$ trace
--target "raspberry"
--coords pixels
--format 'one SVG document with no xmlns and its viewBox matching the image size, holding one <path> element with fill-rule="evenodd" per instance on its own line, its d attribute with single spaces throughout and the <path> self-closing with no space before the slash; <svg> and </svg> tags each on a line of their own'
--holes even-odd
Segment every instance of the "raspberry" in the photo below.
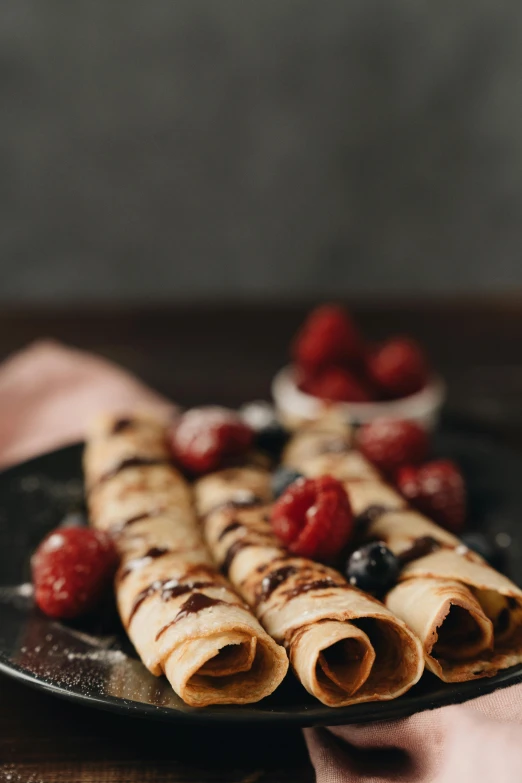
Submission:
<svg viewBox="0 0 522 783">
<path fill-rule="evenodd" d="M 361 382 L 349 371 L 339 367 L 333 367 L 323 370 L 317 377 L 312 377 L 305 381 L 300 386 L 301 390 L 321 399 L 336 402 L 366 402 L 371 401 L 372 397 L 370 393 Z"/>
<path fill-rule="evenodd" d="M 228 458 L 240 456 L 251 447 L 254 436 L 253 430 L 234 412 L 225 408 L 215 407 L 193 408 L 182 415 L 169 434 L 170 444 L 173 453 L 179 463 L 192 473 L 199 474 L 218 469 Z"/>
<path fill-rule="evenodd" d="M 53 618 L 74 618 L 94 608 L 110 583 L 117 565 L 117 554 L 112 540 L 107 533 L 87 528 L 69 527 L 57 529 L 49 534 L 40 544 L 32 558 L 31 564 L 36 603 L 43 612 Z"/>
<path fill-rule="evenodd" d="M 324 476 L 314 479 L 298 479 L 281 496 L 274 505 L 271 518 L 273 529 L 292 554 L 328 562 L 333 560 L 343 549 L 351 537 L 353 530 L 353 515 L 345 489 L 340 482 L 329 476 Z"/>
<path fill-rule="evenodd" d="M 455 533 L 460 532 L 464 526 L 466 514 L 466 492 L 464 479 L 459 469 L 451 460 L 440 460 L 427 463 L 419 467 L 411 466 L 403 466 L 397 474 L 397 485 L 405 498 L 420 511 L 430 517 L 442 526 Z"/>
<path fill-rule="evenodd" d="M 334 365 L 343 365 L 357 360 L 361 357 L 362 349 L 362 341 L 355 325 L 345 310 L 338 306 L 332 305 L 324 305 L 313 310 L 310 314 L 294 340 L 292 348 L 292 354 L 297 365 L 305 370 L 307 375 L 312 375 L 322 368 Z"/>
<path fill-rule="evenodd" d="M 384 473 L 393 476 L 399 467 L 406 464 L 417 464 L 424 460 L 428 452 L 429 444 L 427 433 L 422 427 L 414 422 L 407 420 L 380 418 L 362 426 L 357 433 L 357 441 L 359 448 L 366 458 Z"/>
<path fill-rule="evenodd" d="M 429 372 L 427 361 L 421 348 L 416 342 L 407 338 L 396 338 L 387 341 L 368 356 L 367 363 L 367 370 L 371 379 L 389 397 L 405 397 L 420 391 L 427 383 Z"/>
</svg>

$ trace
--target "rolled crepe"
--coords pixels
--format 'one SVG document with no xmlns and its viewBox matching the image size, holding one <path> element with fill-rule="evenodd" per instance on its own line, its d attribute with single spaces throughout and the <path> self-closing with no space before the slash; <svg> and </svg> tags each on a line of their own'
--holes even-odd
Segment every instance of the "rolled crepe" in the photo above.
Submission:
<svg viewBox="0 0 522 783">
<path fill-rule="evenodd" d="M 335 707 L 367 701 L 393 699 L 408 690 L 420 677 L 424 668 L 422 649 L 418 640 L 405 624 L 375 599 L 352 587 L 336 570 L 307 559 L 289 556 L 273 532 L 270 523 L 271 495 L 269 474 L 263 469 L 246 467 L 229 469 L 203 477 L 195 486 L 196 506 L 201 518 L 205 537 L 215 560 L 256 614 L 262 625 L 277 642 L 284 644 L 297 677 L 307 690 L 324 704 Z"/>
<path fill-rule="evenodd" d="M 288 665 L 286 653 L 262 628 L 251 612 L 224 577 L 219 574 L 204 544 L 193 509 L 190 489 L 180 474 L 170 465 L 163 424 L 142 416 L 118 418 L 108 416 L 99 419 L 93 427 L 85 450 L 84 465 L 91 523 L 96 527 L 111 532 L 121 555 L 121 564 L 115 579 L 115 590 L 121 620 L 143 663 L 155 675 L 165 674 L 178 695 L 190 706 L 255 702 L 271 693 L 284 678 Z"/>
<path fill-rule="evenodd" d="M 464 681 L 493 675 L 499 671 L 522 661 L 522 591 L 509 580 L 489 566 L 480 556 L 467 548 L 453 535 L 410 508 L 402 497 L 382 480 L 371 464 L 358 452 L 350 449 L 348 433 L 334 426 L 329 430 L 318 424 L 294 435 L 284 455 L 284 462 L 308 476 L 330 474 L 343 482 L 359 522 L 363 540 L 381 540 L 398 556 L 402 566 L 398 584 L 386 596 L 385 604 L 394 614 L 403 619 L 421 640 L 428 668 L 444 681 Z M 344 451 L 339 440 L 344 439 Z"/>
</svg>

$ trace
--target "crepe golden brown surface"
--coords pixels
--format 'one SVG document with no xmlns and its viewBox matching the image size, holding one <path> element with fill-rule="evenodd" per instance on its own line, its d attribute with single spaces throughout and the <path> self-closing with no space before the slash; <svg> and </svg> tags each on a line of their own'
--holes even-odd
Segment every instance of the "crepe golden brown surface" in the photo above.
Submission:
<svg viewBox="0 0 522 783">
<path fill-rule="evenodd" d="M 84 467 L 91 525 L 113 533 L 122 562 L 115 578 L 115 593 L 122 622 L 142 661 L 153 674 L 165 674 L 177 694 L 189 705 L 198 707 L 213 704 L 243 704 L 258 701 L 272 692 L 284 678 L 288 665 L 286 653 L 263 629 L 243 600 L 216 568 L 202 538 L 193 507 L 191 490 L 186 481 L 172 465 L 165 439 L 165 424 L 145 416 L 134 415 L 127 417 L 103 416 L 93 424 L 84 453 Z"/>
<path fill-rule="evenodd" d="M 372 465 L 358 452 L 351 448 L 349 432 L 337 423 L 317 423 L 295 434 L 287 446 L 284 462 L 308 476 L 328 474 L 338 478 L 344 485 L 355 513 L 366 522 L 365 539 L 383 541 L 403 564 L 397 585 L 390 590 L 385 599 L 386 606 L 398 617 L 402 618 L 422 642 L 427 667 L 444 681 L 463 681 L 489 676 L 522 661 L 522 591 L 508 579 L 491 567 L 477 554 L 468 549 L 453 535 L 410 508 L 399 494 L 384 482 Z"/>
<path fill-rule="evenodd" d="M 421 676 L 424 666 L 421 645 L 409 628 L 379 601 L 349 585 L 338 571 L 313 561 L 288 555 L 273 532 L 270 522 L 271 495 L 269 472 L 258 468 L 243 467 L 225 470 L 203 477 L 195 485 L 196 506 L 202 521 L 205 538 L 214 559 L 256 614 L 260 622 L 272 637 L 286 647 L 294 673 L 307 690 L 324 704 L 335 707 L 368 701 L 393 699 L 408 690 Z"/>
</svg>

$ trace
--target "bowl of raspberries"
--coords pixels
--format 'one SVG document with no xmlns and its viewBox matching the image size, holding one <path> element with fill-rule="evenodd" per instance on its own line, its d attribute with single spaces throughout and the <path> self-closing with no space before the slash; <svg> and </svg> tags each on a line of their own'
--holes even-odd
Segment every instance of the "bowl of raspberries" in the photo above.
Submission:
<svg viewBox="0 0 522 783">
<path fill-rule="evenodd" d="M 364 424 L 383 417 L 415 421 L 427 429 L 434 429 L 445 397 L 445 389 L 441 378 L 433 371 L 422 347 L 413 339 L 407 336 L 394 336 L 378 344 L 369 343 L 363 336 L 350 314 L 342 307 L 332 304 L 325 304 L 313 310 L 300 328 L 291 345 L 292 363 L 278 372 L 273 381 L 272 393 L 280 417 L 287 427 L 292 428 L 321 417 L 327 409 L 336 408 L 353 424 Z"/>
</svg>

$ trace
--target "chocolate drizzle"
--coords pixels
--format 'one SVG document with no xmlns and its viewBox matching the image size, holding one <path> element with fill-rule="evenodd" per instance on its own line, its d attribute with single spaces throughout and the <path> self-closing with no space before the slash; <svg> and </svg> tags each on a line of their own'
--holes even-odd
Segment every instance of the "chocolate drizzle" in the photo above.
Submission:
<svg viewBox="0 0 522 783">
<path fill-rule="evenodd" d="M 151 518 L 160 514 L 164 512 L 165 509 L 161 508 L 157 508 L 156 510 L 143 512 L 121 522 L 114 523 L 110 528 L 110 532 L 113 534 L 117 534 L 124 530 L 125 528 L 145 519 Z"/>
<path fill-rule="evenodd" d="M 340 583 L 327 576 L 326 578 L 303 583 L 283 593 L 288 601 L 289 600 L 301 594 L 313 590 L 333 587 L 338 588 L 340 587 L 345 588 L 348 586 L 344 583 Z"/>
<path fill-rule="evenodd" d="M 161 600 L 165 602 L 195 590 L 207 587 L 214 587 L 218 586 L 214 582 L 204 581 L 197 581 L 185 583 L 181 583 L 173 579 L 167 580 L 157 580 L 143 590 L 137 595 L 126 624 L 130 625 L 135 614 L 146 599 L 155 593 L 160 593 Z"/>
<path fill-rule="evenodd" d="M 160 590 L 164 584 L 164 582 L 157 580 L 159 581 L 154 582 L 146 588 L 137 594 L 127 621 L 127 627 L 129 626 L 134 616 L 142 604 L 147 598 Z"/>
<path fill-rule="evenodd" d="M 135 420 L 129 417 L 123 417 L 115 421 L 112 428 L 111 434 L 118 434 L 127 430 L 132 429 L 135 424 Z"/>
<path fill-rule="evenodd" d="M 250 531 L 253 536 L 245 535 L 232 543 L 228 549 L 221 567 L 224 574 L 228 575 L 232 563 L 237 554 L 243 549 L 249 547 L 271 547 L 273 548 L 281 546 L 280 543 L 276 543 L 275 537 L 269 531 Z"/>
<path fill-rule="evenodd" d="M 384 514 L 394 509 L 378 504 L 371 505 L 355 517 L 354 522 L 359 531 L 363 532 L 365 528 L 375 521 Z"/>
<path fill-rule="evenodd" d="M 146 558 L 155 559 L 164 555 L 171 551 L 170 549 L 162 547 L 152 547 L 146 552 L 145 556 Z"/>
<path fill-rule="evenodd" d="M 169 628 L 180 620 L 192 614 L 197 613 L 203 609 L 216 605 L 227 603 L 219 599 L 212 598 L 202 593 L 194 593 L 183 603 L 173 621 L 162 627 L 156 635 L 155 640 L 158 641 L 159 639 Z"/>
<path fill-rule="evenodd" d="M 167 548 L 152 547 L 141 557 L 129 561 L 127 564 L 119 574 L 118 579 L 119 582 L 123 581 L 131 572 L 145 565 L 151 561 L 169 553 L 171 550 Z"/>
<path fill-rule="evenodd" d="M 243 526 L 241 522 L 234 520 L 225 526 L 219 535 L 217 540 L 220 541 L 229 533 Z"/>
<path fill-rule="evenodd" d="M 134 467 L 156 466 L 163 465 L 170 465 L 170 460 L 163 458 L 154 458 L 134 456 L 124 459 L 114 467 L 105 473 L 101 475 L 92 487 L 90 491 L 99 487 L 100 485 L 113 478 L 126 469 Z"/>
<path fill-rule="evenodd" d="M 235 540 L 228 549 L 224 560 L 222 565 L 222 569 L 226 576 L 228 574 L 233 561 L 236 556 L 242 549 L 252 545 L 252 542 L 245 537 Z"/>
<path fill-rule="evenodd" d="M 161 594 L 161 598 L 163 601 L 167 601 L 173 598 L 187 593 L 193 590 L 208 587 L 216 587 L 215 583 L 207 581 L 196 581 L 191 583 L 179 584 L 169 584 L 168 582 L 165 584 Z"/>
<path fill-rule="evenodd" d="M 292 575 L 296 574 L 298 570 L 295 566 L 284 566 L 269 573 L 262 579 L 260 591 L 256 598 L 256 603 L 260 603 L 266 601 L 276 588 L 282 584 Z"/>
<path fill-rule="evenodd" d="M 129 526 L 137 522 L 147 518 L 153 516 L 154 512 L 144 512 L 131 517 L 124 522 L 120 524 L 122 528 Z"/>
<path fill-rule="evenodd" d="M 257 506 L 265 505 L 266 501 L 262 498 L 249 491 L 245 491 L 240 494 L 238 492 L 237 496 L 222 502 L 210 508 L 204 515 L 205 518 L 219 511 L 230 509 L 244 509 L 253 508 Z"/>
<path fill-rule="evenodd" d="M 195 593 L 184 602 L 180 608 L 180 610 L 176 616 L 175 621 L 177 621 L 191 614 L 196 613 L 205 608 L 224 603 L 222 600 L 213 598 L 201 593 Z"/>
<path fill-rule="evenodd" d="M 398 555 L 398 557 L 401 567 L 413 561 L 421 558 L 436 551 L 444 546 L 441 542 L 430 536 L 424 536 L 415 539 L 409 548 Z"/>
<path fill-rule="evenodd" d="M 320 454 L 339 454 L 346 453 L 351 451 L 351 447 L 347 441 L 340 436 L 325 443 L 320 448 Z"/>
</svg>

